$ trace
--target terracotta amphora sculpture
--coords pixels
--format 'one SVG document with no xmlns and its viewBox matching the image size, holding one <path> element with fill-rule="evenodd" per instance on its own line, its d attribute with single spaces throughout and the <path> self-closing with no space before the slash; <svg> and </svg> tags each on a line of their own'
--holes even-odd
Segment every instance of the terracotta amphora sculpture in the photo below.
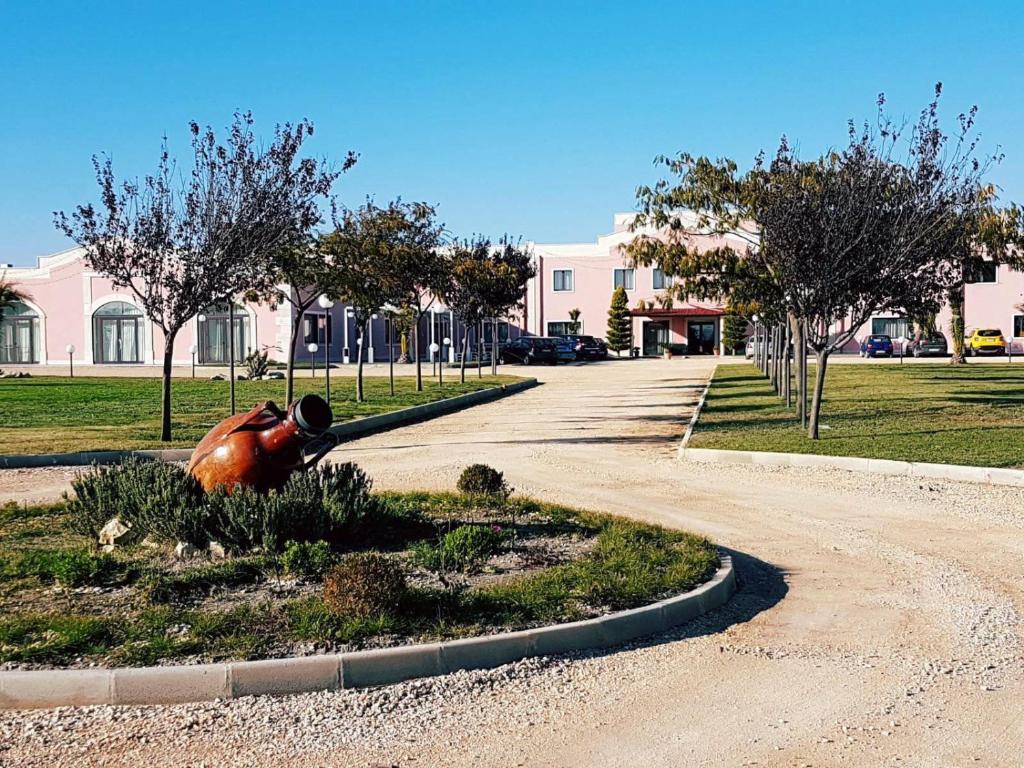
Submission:
<svg viewBox="0 0 1024 768">
<path fill-rule="evenodd" d="M 237 484 L 252 487 L 261 492 L 281 488 L 294 471 L 306 469 L 313 465 L 336 444 L 327 431 L 334 418 L 329 404 L 317 395 L 305 395 L 290 406 L 286 413 L 271 401 L 262 402 L 248 412 L 226 418 L 209 431 L 193 452 L 188 470 L 208 492 L 221 485 L 230 490 Z M 311 458 L 304 453 L 307 447 L 316 449 Z"/>
</svg>

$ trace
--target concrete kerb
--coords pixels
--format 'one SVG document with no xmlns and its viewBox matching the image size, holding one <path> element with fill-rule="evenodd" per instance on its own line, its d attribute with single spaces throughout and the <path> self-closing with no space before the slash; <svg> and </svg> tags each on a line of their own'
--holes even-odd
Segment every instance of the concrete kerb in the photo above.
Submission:
<svg viewBox="0 0 1024 768">
<path fill-rule="evenodd" d="M 711 385 L 711 377 L 709 377 L 692 415 L 679 447 L 678 451 L 680 456 L 687 447 L 705 404 L 706 399 Z"/>
<path fill-rule="evenodd" d="M 439 401 L 349 421 L 333 426 L 330 431 L 342 441 L 348 440 L 430 419 L 517 393 L 538 385 L 537 380 L 533 378 L 465 394 Z M 71 453 L 0 456 L 0 469 L 33 468 L 51 466 L 82 466 L 118 463 L 133 457 L 162 461 L 188 461 L 193 449 L 178 449 L 75 452 Z"/>
<path fill-rule="evenodd" d="M 648 605 L 588 620 L 521 631 L 451 641 L 329 655 L 216 664 L 137 668 L 0 672 L 0 709 L 23 709 L 89 705 L 170 704 L 258 695 L 280 695 L 384 685 L 463 670 L 491 668 L 532 656 L 607 648 L 665 631 L 726 603 L 736 591 L 736 579 L 731 558 L 723 553 L 719 569 L 710 580 L 692 591 Z"/>
<path fill-rule="evenodd" d="M 1024 487 L 1024 470 L 876 459 L 861 457 L 828 456 L 823 455 L 679 447 L 678 459 L 704 463 L 747 464 L 799 467 L 825 467 L 885 476 L 901 476 L 1003 486 Z"/>
</svg>

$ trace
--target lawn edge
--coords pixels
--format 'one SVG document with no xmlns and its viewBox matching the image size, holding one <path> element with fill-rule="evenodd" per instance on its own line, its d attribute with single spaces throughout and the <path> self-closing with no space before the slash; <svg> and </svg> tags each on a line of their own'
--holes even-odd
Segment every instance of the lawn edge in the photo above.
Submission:
<svg viewBox="0 0 1024 768">
<path fill-rule="evenodd" d="M 330 430 L 341 442 L 431 419 L 514 394 L 538 385 L 537 378 L 528 378 L 522 380 L 390 412 L 351 420 L 333 426 Z M 187 461 L 191 456 L 193 448 L 175 449 L 148 449 L 113 451 L 86 451 L 56 454 L 34 454 L 0 455 L 0 469 L 15 469 L 54 466 L 81 466 L 118 463 L 133 457 L 163 461 Z"/>
<path fill-rule="evenodd" d="M 876 475 L 900 476 L 1004 486 L 1024 487 L 1024 470 L 1005 468 L 893 460 L 863 457 L 835 456 L 820 454 L 754 451 L 705 448 L 689 448 L 682 445 L 677 453 L 680 460 L 702 463 L 743 464 L 795 467 L 817 466 Z"/>
<path fill-rule="evenodd" d="M 465 639 L 336 654 L 214 664 L 129 668 L 0 672 L 0 710 L 53 708 L 62 706 L 175 704 L 258 695 L 283 695 L 326 690 L 351 689 L 393 684 L 416 678 L 430 677 L 466 670 L 493 668 L 529 657 L 608 648 L 671 629 L 725 604 L 736 591 L 736 579 L 731 556 L 721 551 L 719 568 L 709 580 L 685 593 L 650 604 L 588 620 Z"/>
</svg>

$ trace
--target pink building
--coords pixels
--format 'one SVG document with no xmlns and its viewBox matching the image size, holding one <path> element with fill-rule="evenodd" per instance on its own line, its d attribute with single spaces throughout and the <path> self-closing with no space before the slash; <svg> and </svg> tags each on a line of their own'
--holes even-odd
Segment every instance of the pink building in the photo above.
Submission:
<svg viewBox="0 0 1024 768">
<path fill-rule="evenodd" d="M 38 259 L 36 267 L 0 266 L 0 272 L 30 297 L 6 311 L 0 326 L 0 366 L 67 364 L 71 355 L 78 365 L 161 365 L 164 348 L 163 332 L 147 319 L 132 291 L 114 288 L 111 281 L 90 270 L 80 247 Z M 240 362 L 251 350 L 266 350 L 272 360 L 285 361 L 293 322 L 302 322 L 296 360 L 307 361 L 315 354 L 318 364 L 328 355 L 332 362 L 355 362 L 358 348 L 355 323 L 344 303 L 325 311 L 316 304 L 300 320 L 288 302 L 274 308 L 238 299 L 234 307 L 235 359 Z M 225 365 L 229 358 L 229 314 L 226 302 L 212 305 L 186 324 L 175 340 L 173 364 L 188 365 L 194 360 L 199 365 Z M 444 339 L 458 338 L 461 328 L 450 309 L 436 303 L 431 313 L 422 319 L 419 337 L 422 359 L 432 360 L 431 344 L 438 343 L 437 356 L 455 361 L 455 344 L 444 345 Z M 399 340 L 392 340 L 387 322 L 381 317 L 372 321 L 363 355 L 367 362 L 380 362 L 399 355 Z M 499 339 L 505 339 L 519 332 L 506 321 L 499 323 Z M 308 352 L 310 342 L 318 344 L 316 353 Z M 491 330 L 488 326 L 483 338 L 489 342 Z"/>
<path fill-rule="evenodd" d="M 621 284 L 626 290 L 633 313 L 633 344 L 645 355 L 659 355 L 665 344 L 685 344 L 690 354 L 713 354 L 721 351 L 723 307 L 717 303 L 675 302 L 671 309 L 661 309 L 657 300 L 671 285 L 671 280 L 655 267 L 629 267 L 620 249 L 637 235 L 629 229 L 635 214 L 621 213 L 614 216 L 613 232 L 599 236 L 595 242 L 572 244 L 533 244 L 538 276 L 527 287 L 525 330 L 534 335 L 557 335 L 569 332 L 571 310 L 580 309 L 580 333 L 603 337 L 607 334 L 607 318 L 613 290 Z M 697 245 L 706 248 L 718 247 L 727 243 L 739 248 L 745 247 L 745 242 L 737 237 L 703 237 L 697 239 Z M 655 234 L 653 230 L 643 230 L 647 234 Z M 645 308 L 637 308 L 642 302 Z"/>
<path fill-rule="evenodd" d="M 619 249 L 636 235 L 628 229 L 634 214 L 625 213 L 614 216 L 613 231 L 592 242 L 572 244 L 532 244 L 538 274 L 527 286 L 523 316 L 500 321 L 498 331 L 500 342 L 524 333 L 552 336 L 570 332 L 570 310 L 579 309 L 579 332 L 603 338 L 607 333 L 607 316 L 613 290 L 619 285 L 625 286 L 633 313 L 633 345 L 646 355 L 660 355 L 665 344 L 684 344 L 689 354 L 721 354 L 723 308 L 715 303 L 677 302 L 664 310 L 657 301 L 672 282 L 656 268 L 630 268 Z M 80 247 L 39 259 L 35 267 L 0 266 L 0 273 L 26 291 L 30 298 L 8 310 L 0 324 L 0 366 L 67 364 L 71 345 L 76 364 L 157 366 L 161 364 L 164 344 L 162 333 L 146 319 L 132 292 L 114 288 L 109 280 L 89 270 Z M 326 353 L 332 362 L 355 362 L 358 348 L 353 320 L 343 304 L 326 311 L 317 306 L 298 319 L 289 303 L 273 308 L 237 300 L 235 306 L 235 356 L 240 360 L 251 350 L 266 350 L 271 358 L 284 361 L 293 323 L 302 323 L 297 360 L 310 360 L 307 344 L 317 343 L 316 362 L 322 362 Z M 996 328 L 1014 342 L 1014 352 L 1024 349 L 1024 274 L 994 265 L 966 290 L 965 323 L 968 334 L 976 328 Z M 227 304 L 214 304 L 187 324 L 175 341 L 174 364 L 188 365 L 194 356 L 197 365 L 225 365 L 229 356 Z M 450 308 L 437 304 L 420 325 L 420 358 L 433 360 L 432 343 L 443 347 L 436 355 L 455 362 L 462 329 Z M 398 340 L 392 340 L 384 318 L 374 319 L 363 355 L 368 362 L 386 361 L 391 353 L 398 357 Z M 893 314 L 874 318 L 857 333 L 856 340 L 869 333 L 887 333 L 895 338 L 907 333 L 907 320 Z M 743 249 L 745 240 L 727 236 L 698 238 L 697 245 L 710 248 L 728 244 Z M 940 328 L 949 339 L 949 313 L 946 309 L 939 317 Z M 470 354 L 476 347 L 476 335 L 471 328 Z M 485 343 L 491 342 L 491 325 L 484 330 Z M 845 351 L 856 351 L 856 341 Z M 445 338 L 457 343 L 444 345 Z"/>
</svg>

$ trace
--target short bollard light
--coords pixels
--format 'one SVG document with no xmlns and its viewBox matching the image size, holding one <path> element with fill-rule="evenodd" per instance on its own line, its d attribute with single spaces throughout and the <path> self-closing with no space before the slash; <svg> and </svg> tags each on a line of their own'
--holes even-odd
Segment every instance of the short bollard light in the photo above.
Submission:
<svg viewBox="0 0 1024 768">
<path fill-rule="evenodd" d="M 310 354 L 311 368 L 311 376 L 315 379 L 315 364 L 316 366 L 315 354 L 318 350 L 318 344 L 312 342 L 307 345 L 307 349 Z"/>
<path fill-rule="evenodd" d="M 189 350 L 191 357 L 191 376 L 194 380 L 195 376 L 195 364 L 196 354 L 198 350 L 198 346 L 194 343 L 190 345 Z"/>
<path fill-rule="evenodd" d="M 73 365 L 73 356 L 76 349 L 74 344 L 68 344 L 66 347 L 66 351 L 69 356 L 70 375 L 73 379 L 74 374 Z"/>
</svg>

